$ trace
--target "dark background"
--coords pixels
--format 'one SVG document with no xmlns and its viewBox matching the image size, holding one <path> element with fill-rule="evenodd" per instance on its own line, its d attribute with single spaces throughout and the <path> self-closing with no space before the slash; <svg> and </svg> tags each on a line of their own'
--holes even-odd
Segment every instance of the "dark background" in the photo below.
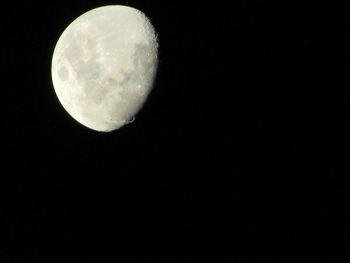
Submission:
<svg viewBox="0 0 350 263">
<path fill-rule="evenodd" d="M 304 259 L 313 262 L 349 262 L 349 256 L 349 123 L 349 65 L 348 16 L 346 7 L 320 1 L 315 4 L 305 1 L 301 4 L 266 1 L 61 1 L 1 1 L 1 124 L 0 217 L 3 222 L 0 228 L 0 262 L 230 262 L 293 261 Z M 52 53 L 59 36 L 70 22 L 87 10 L 109 4 L 125 4 L 142 10 L 151 20 L 159 35 L 160 63 L 155 87 L 146 104 L 133 123 L 111 133 L 97 133 L 75 122 L 60 105 L 53 90 L 50 72 Z"/>
</svg>

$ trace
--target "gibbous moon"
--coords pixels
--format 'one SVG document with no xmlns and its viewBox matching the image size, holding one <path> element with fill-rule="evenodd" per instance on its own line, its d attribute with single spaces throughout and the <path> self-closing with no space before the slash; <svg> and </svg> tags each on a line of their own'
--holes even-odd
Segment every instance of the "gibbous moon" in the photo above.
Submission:
<svg viewBox="0 0 350 263">
<path fill-rule="evenodd" d="M 70 24 L 61 35 L 54 50 L 51 69 L 53 85 L 58 98 L 65 110 L 78 122 L 93 130 L 107 132 L 117 129 L 130 122 L 142 107 L 152 89 L 158 63 L 158 44 L 155 31 L 150 21 L 141 11 L 127 6 L 116 5 L 100 7 L 89 11 L 79 17 Z"/>
</svg>

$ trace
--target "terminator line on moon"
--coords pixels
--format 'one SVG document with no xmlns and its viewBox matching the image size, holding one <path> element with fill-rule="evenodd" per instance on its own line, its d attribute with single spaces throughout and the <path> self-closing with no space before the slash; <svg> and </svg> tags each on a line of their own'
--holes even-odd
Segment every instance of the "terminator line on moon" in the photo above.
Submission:
<svg viewBox="0 0 350 263">
<path fill-rule="evenodd" d="M 117 129 L 128 123 L 142 107 L 152 88 L 158 64 L 158 43 L 154 28 L 147 17 L 139 10 L 125 6 L 116 5 L 114 6 L 106 6 L 93 9 L 82 15 L 72 22 L 63 33 L 59 39 L 53 53 L 51 73 L 55 91 L 60 102 L 66 111 L 76 120 L 90 129 L 107 132 Z"/>
</svg>

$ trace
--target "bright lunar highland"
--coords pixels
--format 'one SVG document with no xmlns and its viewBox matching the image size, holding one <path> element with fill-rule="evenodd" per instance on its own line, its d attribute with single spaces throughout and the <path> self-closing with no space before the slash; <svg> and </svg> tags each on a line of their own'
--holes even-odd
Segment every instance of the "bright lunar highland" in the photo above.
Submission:
<svg viewBox="0 0 350 263">
<path fill-rule="evenodd" d="M 139 10 L 125 6 L 116 5 L 96 8 L 80 16 L 69 25 L 59 39 L 53 53 L 51 73 L 55 91 L 60 102 L 67 112 L 76 120 L 85 126 L 94 130 L 107 132 L 117 129 L 128 123 L 142 107 L 152 89 L 158 64 L 158 43 L 154 28 L 147 17 Z"/>
</svg>

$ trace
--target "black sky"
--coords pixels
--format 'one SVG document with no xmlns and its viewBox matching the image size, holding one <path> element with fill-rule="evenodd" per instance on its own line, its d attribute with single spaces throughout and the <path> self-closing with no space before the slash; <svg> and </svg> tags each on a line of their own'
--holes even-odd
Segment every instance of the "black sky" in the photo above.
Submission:
<svg viewBox="0 0 350 263">
<path fill-rule="evenodd" d="M 349 46 L 346 7 L 328 3 L 294 3 L 255 1 L 61 1 L 54 2 L 30 1 L 21 2 L 1 1 L 1 60 L 0 71 L 2 79 L 1 127 L 0 216 L 4 222 L 0 228 L 0 262 L 226 262 L 249 262 L 298 260 L 302 257 L 312 262 L 346 262 L 349 258 L 348 166 L 349 162 Z M 108 4 L 126 4 L 142 10 L 150 18 L 158 33 L 160 48 L 160 63 L 154 90 L 134 122 L 113 133 L 97 133 L 75 122 L 60 105 L 53 90 L 50 72 L 52 52 L 61 33 L 72 20 L 90 9 Z"/>
</svg>

